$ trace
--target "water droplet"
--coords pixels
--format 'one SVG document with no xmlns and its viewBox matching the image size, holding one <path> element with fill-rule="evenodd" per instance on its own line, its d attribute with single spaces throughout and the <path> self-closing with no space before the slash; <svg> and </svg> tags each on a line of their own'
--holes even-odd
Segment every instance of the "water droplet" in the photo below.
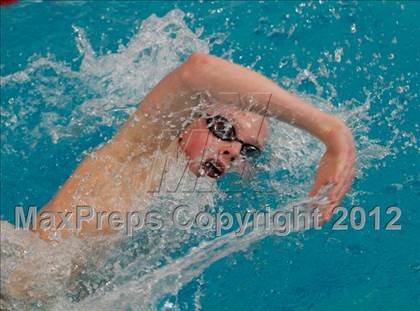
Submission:
<svg viewBox="0 0 420 311">
<path fill-rule="evenodd" d="M 334 53 L 335 61 L 339 63 L 340 61 L 341 63 L 341 59 L 343 54 L 343 48 L 337 48 Z"/>
</svg>

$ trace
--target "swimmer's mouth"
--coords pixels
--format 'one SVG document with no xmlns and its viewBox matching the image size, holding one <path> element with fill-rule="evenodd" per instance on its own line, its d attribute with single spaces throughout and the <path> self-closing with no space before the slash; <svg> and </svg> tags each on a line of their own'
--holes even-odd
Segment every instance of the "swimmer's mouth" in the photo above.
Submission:
<svg viewBox="0 0 420 311">
<path fill-rule="evenodd" d="M 217 178 L 223 175 L 225 170 L 224 166 L 220 161 L 210 160 L 205 161 L 202 166 L 207 176 L 211 177 L 212 178 Z"/>
</svg>

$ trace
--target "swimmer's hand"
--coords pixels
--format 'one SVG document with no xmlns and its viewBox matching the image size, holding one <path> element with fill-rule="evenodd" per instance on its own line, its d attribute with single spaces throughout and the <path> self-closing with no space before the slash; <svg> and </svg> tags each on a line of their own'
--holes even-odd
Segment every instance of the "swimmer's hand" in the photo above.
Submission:
<svg viewBox="0 0 420 311">
<path fill-rule="evenodd" d="M 353 138 L 349 129 L 343 124 L 337 129 L 331 130 L 327 137 L 326 143 L 327 149 L 320 161 L 318 168 L 314 185 L 309 194 L 311 196 L 316 195 L 320 189 L 322 187 L 328 184 L 333 184 L 328 196 L 330 203 L 320 208 L 323 219 L 323 223 L 329 221 L 332 215 L 334 209 L 341 201 L 350 188 L 355 174 L 355 148 Z"/>
</svg>

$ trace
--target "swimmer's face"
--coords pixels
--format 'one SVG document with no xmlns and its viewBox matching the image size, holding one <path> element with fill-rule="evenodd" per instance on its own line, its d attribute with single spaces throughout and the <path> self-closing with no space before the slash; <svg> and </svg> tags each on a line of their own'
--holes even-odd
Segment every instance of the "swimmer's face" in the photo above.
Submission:
<svg viewBox="0 0 420 311">
<path fill-rule="evenodd" d="M 231 168 L 235 166 L 239 167 L 253 158 L 258 156 L 263 147 L 268 135 L 268 123 L 264 117 L 251 112 L 242 111 L 232 107 L 223 107 L 216 110 L 210 111 L 207 118 L 199 118 L 189 125 L 179 138 L 179 143 L 182 149 L 189 161 L 189 169 L 197 176 L 201 176 L 206 175 L 212 178 L 216 178 L 224 174 Z"/>
</svg>

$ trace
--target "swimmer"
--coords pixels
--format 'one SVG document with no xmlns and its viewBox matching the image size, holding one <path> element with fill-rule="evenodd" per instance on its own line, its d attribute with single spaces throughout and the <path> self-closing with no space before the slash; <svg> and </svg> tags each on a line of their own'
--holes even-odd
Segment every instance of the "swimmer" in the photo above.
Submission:
<svg viewBox="0 0 420 311">
<path fill-rule="evenodd" d="M 57 224 L 61 221 L 59 214 L 75 212 L 77 206 L 87 206 L 107 212 L 116 211 L 127 213 L 139 197 L 147 199 L 148 193 L 147 180 L 154 180 L 156 172 L 142 162 L 152 161 L 157 149 L 163 153 L 169 153 L 176 149 L 181 151 L 188 160 L 188 169 L 198 177 L 205 175 L 211 178 L 218 178 L 235 166 L 256 157 L 261 153 L 268 136 L 267 117 L 272 117 L 307 131 L 325 144 L 326 150 L 320 161 L 314 184 L 309 195 L 314 196 L 323 185 L 333 184 L 329 194 L 329 202 L 322 212 L 323 220 L 328 222 L 333 211 L 350 188 L 355 171 L 355 150 L 352 134 L 343 121 L 316 108 L 283 89 L 259 73 L 222 59 L 202 53 L 193 53 L 186 61 L 161 80 L 144 98 L 137 109 L 112 139 L 85 158 L 48 204 L 40 211 L 55 214 Z M 100 231 L 96 227 L 96 220 L 84 222 L 82 229 L 77 232 L 78 237 L 112 233 L 111 228 L 105 224 Z M 38 227 L 33 229 L 46 241 L 54 240 L 55 232 Z M 75 231 L 64 229 L 60 231 L 60 238 L 71 236 Z"/>
</svg>

